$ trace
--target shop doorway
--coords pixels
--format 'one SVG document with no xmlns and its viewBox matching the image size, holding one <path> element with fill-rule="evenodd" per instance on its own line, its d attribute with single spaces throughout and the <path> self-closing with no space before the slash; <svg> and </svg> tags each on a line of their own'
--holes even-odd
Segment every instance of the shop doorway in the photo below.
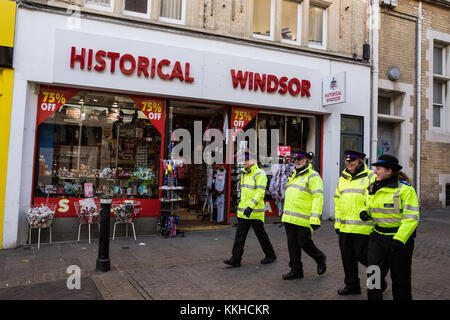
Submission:
<svg viewBox="0 0 450 320">
<path fill-rule="evenodd" d="M 173 168 L 176 172 L 174 183 L 179 187 L 178 194 L 178 200 L 174 207 L 174 212 L 178 218 L 179 227 L 190 226 L 226 224 L 226 214 L 227 166 L 223 163 L 213 163 L 208 166 L 203 157 L 203 151 L 205 147 L 215 141 L 203 141 L 209 137 L 210 129 L 217 129 L 223 136 L 227 135 L 224 131 L 228 126 L 228 107 L 217 105 L 201 104 L 192 102 L 174 101 L 168 101 L 168 110 L 167 136 L 170 137 L 165 159 L 172 159 Z M 185 149 L 180 151 L 177 147 L 184 142 L 185 136 L 180 138 L 179 134 L 188 134 L 190 138 L 189 150 Z M 214 149 L 219 153 L 225 154 L 225 141 L 221 141 L 223 146 Z M 177 156 L 171 157 L 172 152 Z M 197 145 L 194 141 L 201 141 Z M 199 133 L 203 137 L 198 137 Z"/>
</svg>

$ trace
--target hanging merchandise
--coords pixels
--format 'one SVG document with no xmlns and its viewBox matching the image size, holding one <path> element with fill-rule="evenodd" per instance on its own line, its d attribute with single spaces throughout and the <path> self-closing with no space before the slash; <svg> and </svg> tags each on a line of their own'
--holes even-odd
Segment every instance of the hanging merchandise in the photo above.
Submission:
<svg viewBox="0 0 450 320">
<path fill-rule="evenodd" d="M 224 218 L 225 197 L 223 193 L 225 187 L 226 175 L 226 170 L 225 170 L 223 165 L 222 165 L 217 168 L 217 169 L 215 177 L 215 185 L 214 185 L 217 196 L 215 200 L 215 206 L 217 209 L 216 222 L 218 223 L 223 222 Z"/>
<path fill-rule="evenodd" d="M 276 204 L 279 210 L 279 215 L 282 214 L 285 195 L 286 188 L 286 184 L 291 173 L 294 168 L 293 164 L 289 162 L 286 163 L 278 164 L 276 172 L 272 176 L 269 187 L 269 192 L 275 199 Z M 284 163 L 284 158 L 283 161 Z"/>
<path fill-rule="evenodd" d="M 183 186 L 178 186 L 177 166 L 183 165 L 183 162 L 171 160 L 163 160 L 164 176 L 164 185 L 159 188 L 162 192 L 162 197 L 160 198 L 161 204 L 160 220 L 158 223 L 161 234 L 166 237 L 172 237 L 176 236 L 176 224 L 178 224 L 178 217 L 173 213 L 180 208 L 180 204 L 183 200 L 179 194 L 183 190 Z M 184 237 L 184 232 L 179 231 L 178 234 L 182 234 Z"/>
</svg>

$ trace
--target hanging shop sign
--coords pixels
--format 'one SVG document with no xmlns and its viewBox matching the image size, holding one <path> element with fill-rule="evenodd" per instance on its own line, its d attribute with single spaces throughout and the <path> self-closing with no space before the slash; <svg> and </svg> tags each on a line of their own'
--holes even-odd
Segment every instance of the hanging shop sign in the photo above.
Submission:
<svg viewBox="0 0 450 320">
<path fill-rule="evenodd" d="M 325 77 L 322 82 L 322 102 L 323 106 L 341 103 L 346 102 L 346 72 L 342 72 L 336 74 Z"/>
<path fill-rule="evenodd" d="M 291 153 L 291 146 L 278 146 L 277 154 L 278 156 L 282 156 L 289 157 Z"/>
<path fill-rule="evenodd" d="M 147 97 L 134 96 L 130 96 L 130 97 L 142 111 L 160 133 L 163 134 L 164 112 L 164 101 L 159 99 L 150 99 Z"/>
<path fill-rule="evenodd" d="M 76 89 L 54 88 L 41 87 L 40 92 L 38 99 L 38 107 L 37 126 L 43 122 L 59 109 L 74 96 L 77 94 L 78 90 Z"/>
</svg>

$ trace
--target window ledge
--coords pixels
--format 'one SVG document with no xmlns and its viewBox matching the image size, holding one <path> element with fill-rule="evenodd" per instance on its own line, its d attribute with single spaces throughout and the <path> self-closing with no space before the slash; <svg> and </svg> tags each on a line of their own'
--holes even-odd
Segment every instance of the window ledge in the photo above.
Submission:
<svg viewBox="0 0 450 320">
<path fill-rule="evenodd" d="M 450 77 L 448 76 L 437 74 L 433 74 L 433 79 L 441 81 L 450 81 Z"/>
<path fill-rule="evenodd" d="M 377 119 L 380 120 L 388 122 L 394 122 L 399 123 L 405 121 L 406 119 L 405 117 L 393 115 L 379 114 L 378 113 Z"/>
</svg>

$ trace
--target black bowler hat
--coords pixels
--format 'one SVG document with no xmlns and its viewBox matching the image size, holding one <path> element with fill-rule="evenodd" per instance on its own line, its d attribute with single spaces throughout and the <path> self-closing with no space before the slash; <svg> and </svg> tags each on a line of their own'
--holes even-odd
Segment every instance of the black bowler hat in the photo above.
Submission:
<svg viewBox="0 0 450 320">
<path fill-rule="evenodd" d="M 365 159 L 366 155 L 366 154 L 359 152 L 351 150 L 345 150 L 344 152 L 345 156 L 345 160 L 363 159 Z"/>
<path fill-rule="evenodd" d="M 295 152 L 294 152 L 292 157 L 295 159 L 308 158 L 310 160 L 311 160 L 313 156 L 311 152 L 308 152 L 310 153 L 300 150 Z"/>
<path fill-rule="evenodd" d="M 379 166 L 387 168 L 392 169 L 399 171 L 403 168 L 399 163 L 398 159 L 395 157 L 391 155 L 387 154 L 383 154 L 378 157 L 378 161 L 374 163 L 370 164 L 373 166 Z"/>
</svg>

